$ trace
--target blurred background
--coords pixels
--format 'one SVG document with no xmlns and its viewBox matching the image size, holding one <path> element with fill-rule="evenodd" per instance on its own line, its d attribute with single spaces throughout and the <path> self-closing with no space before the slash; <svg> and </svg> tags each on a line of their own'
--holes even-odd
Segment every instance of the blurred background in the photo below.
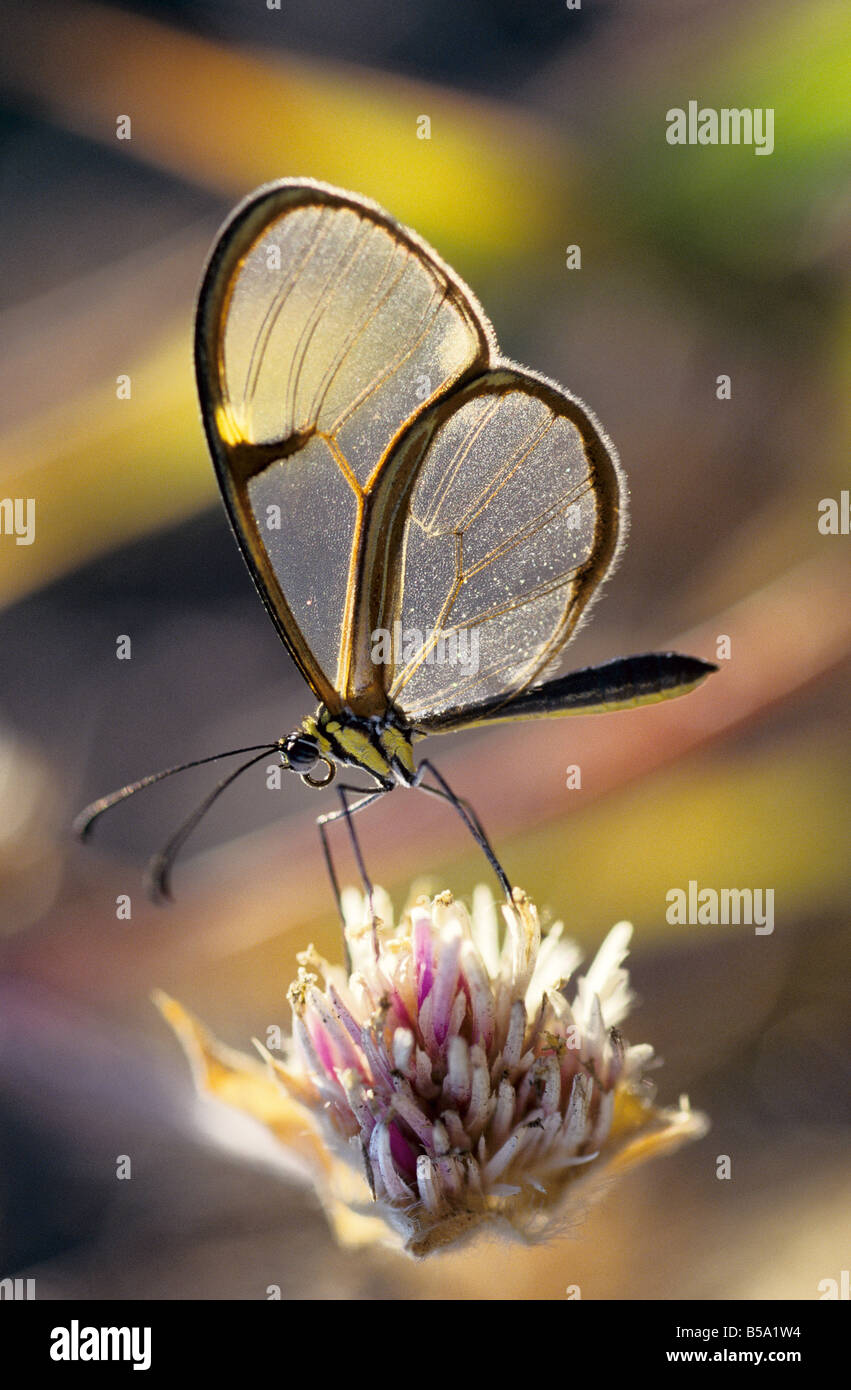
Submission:
<svg viewBox="0 0 851 1390">
<path fill-rule="evenodd" d="M 811 1298 L 848 1263 L 847 854 L 848 537 L 819 532 L 819 503 L 848 487 L 850 9 L 840 0 L 716 0 L 514 4 L 507 0 L 320 0 L 274 10 L 257 0 L 90 4 L 5 0 L 0 23 L 1 497 L 36 499 L 35 543 L 0 535 L 0 1274 L 35 1277 L 38 1298 L 262 1298 L 271 1283 L 288 1299 L 558 1298 L 578 1283 L 584 1298 Z M 196 1103 L 184 1057 L 149 1000 L 154 986 L 172 993 L 236 1048 L 290 1018 L 284 992 L 307 941 L 335 960 L 341 950 L 313 817 L 333 803 L 293 779 L 270 791 L 262 763 L 218 802 L 175 870 L 175 905 L 157 910 L 143 896 L 143 864 L 216 780 L 202 768 L 145 793 L 104 819 L 88 849 L 73 843 L 69 822 L 85 802 L 150 770 L 290 732 L 312 703 L 255 595 L 217 496 L 195 398 L 190 347 L 195 294 L 206 253 L 227 210 L 260 182 L 309 175 L 371 196 L 429 240 L 479 294 L 506 354 L 561 381 L 596 411 L 618 447 L 632 489 L 630 546 L 566 665 L 674 646 L 712 660 L 724 635 L 731 654 L 701 690 L 683 701 L 609 717 L 509 726 L 436 741 L 430 752 L 452 784 L 475 803 L 512 878 L 592 952 L 614 920 L 634 921 L 633 977 L 641 1000 L 625 1032 L 660 1051 L 659 1101 L 673 1104 L 683 1090 L 713 1121 L 706 1140 L 625 1179 L 568 1237 L 542 1250 L 494 1252 L 484 1245 L 415 1266 L 382 1249 L 356 1255 L 336 1249 L 312 1196 L 254 1157 L 251 1130 Z M 401 792 L 359 822 L 368 867 L 401 906 L 415 878 L 465 896 L 487 866 L 439 804 Z M 775 152 L 666 144 L 666 111 L 688 104 L 775 108 Z M 666 892 L 688 885 L 774 889 L 775 929 L 667 926 Z M 731 1156 L 732 1180 L 716 1180 L 716 1155 Z M 132 1181 L 115 1180 L 120 1154 L 132 1157 Z M 581 270 L 565 268 L 569 245 L 581 247 Z M 131 920 L 116 918 L 118 895 L 130 895 Z M 716 398 L 718 375 L 731 377 L 731 399 Z M 431 140 L 416 138 L 418 116 L 431 118 Z M 565 786 L 571 764 L 581 767 L 581 790 Z M 132 659 L 116 659 L 119 637 L 131 638 Z"/>
</svg>

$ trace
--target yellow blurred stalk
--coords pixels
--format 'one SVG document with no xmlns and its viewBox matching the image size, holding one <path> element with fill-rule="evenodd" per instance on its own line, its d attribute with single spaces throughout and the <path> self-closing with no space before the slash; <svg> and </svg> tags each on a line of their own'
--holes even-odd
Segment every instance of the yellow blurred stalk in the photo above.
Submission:
<svg viewBox="0 0 851 1390">
<path fill-rule="evenodd" d="M 367 69 L 225 47 L 145 18 L 80 2 L 55 6 L 6 0 L 6 45 L 0 49 L 0 82 L 9 91 L 69 129 L 234 200 L 261 183 L 285 176 L 311 176 L 352 188 L 375 199 L 437 243 L 449 258 L 460 247 L 470 247 L 478 264 L 529 254 L 553 235 L 565 210 L 553 197 L 566 195 L 561 167 L 569 153 L 563 142 L 518 108 Z M 116 139 L 116 119 L 123 114 L 132 117 L 132 139 Z M 417 138 L 417 119 L 426 114 L 431 120 L 431 139 Z M 285 20 L 269 11 L 270 36 Z"/>
<path fill-rule="evenodd" d="M 0 438 L 0 490 L 3 496 L 35 498 L 35 543 L 25 547 L 9 542 L 0 548 L 0 604 L 9 604 L 87 560 L 151 529 L 187 517 L 215 498 L 215 485 L 193 397 L 188 324 L 166 333 L 141 359 L 118 365 L 131 376 L 131 400 L 118 400 L 115 378 L 54 406 Z"/>
</svg>

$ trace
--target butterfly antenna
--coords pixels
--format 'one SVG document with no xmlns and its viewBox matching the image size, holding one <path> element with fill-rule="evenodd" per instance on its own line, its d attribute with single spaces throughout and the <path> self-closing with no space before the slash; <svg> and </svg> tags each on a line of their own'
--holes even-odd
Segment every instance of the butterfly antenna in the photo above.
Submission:
<svg viewBox="0 0 851 1390">
<path fill-rule="evenodd" d="M 279 748 L 277 744 L 257 745 L 233 750 L 190 761 L 147 776 L 93 802 L 84 808 L 73 821 L 73 830 L 80 839 L 87 838 L 95 822 L 104 812 L 121 803 L 132 795 L 177 773 L 227 757 L 262 750 L 265 754 Z"/>
<path fill-rule="evenodd" d="M 160 853 L 151 860 L 148 869 L 148 884 L 150 893 L 155 902 L 171 899 L 170 875 L 176 858 L 188 838 L 220 795 L 244 772 L 267 756 L 270 750 L 277 748 L 277 744 L 263 746 L 262 751 L 221 780 L 177 830 Z"/>
</svg>

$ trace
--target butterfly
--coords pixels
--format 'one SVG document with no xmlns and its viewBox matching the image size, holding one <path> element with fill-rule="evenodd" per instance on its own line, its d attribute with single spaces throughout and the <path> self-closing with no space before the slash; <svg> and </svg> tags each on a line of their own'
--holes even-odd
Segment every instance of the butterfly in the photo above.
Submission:
<svg viewBox="0 0 851 1390">
<path fill-rule="evenodd" d="M 327 864 L 340 903 L 325 827 L 400 785 L 421 788 L 451 801 L 489 858 L 506 893 L 510 886 L 474 811 L 455 795 L 428 758 L 415 763 L 414 744 L 425 737 L 499 721 L 617 710 L 685 694 L 717 668 L 708 662 L 671 652 L 626 657 L 561 676 L 551 674 L 616 561 L 626 532 L 625 484 L 614 447 L 589 408 L 554 382 L 502 356 L 492 326 L 470 289 L 422 238 L 363 197 L 315 181 L 286 179 L 260 188 L 235 210 L 219 234 L 203 277 L 196 320 L 195 365 L 204 429 L 226 508 L 250 573 L 277 631 L 319 705 L 297 730 L 273 743 L 232 752 L 260 752 L 217 786 L 154 862 L 154 881 L 164 893 L 175 853 L 213 800 L 241 771 L 276 749 L 283 765 L 312 787 L 328 787 L 341 766 L 370 776 L 369 788 L 338 783 L 340 809 L 319 818 Z M 92 804 L 77 819 L 83 833 L 109 805 L 179 769 L 167 769 Z"/>
</svg>

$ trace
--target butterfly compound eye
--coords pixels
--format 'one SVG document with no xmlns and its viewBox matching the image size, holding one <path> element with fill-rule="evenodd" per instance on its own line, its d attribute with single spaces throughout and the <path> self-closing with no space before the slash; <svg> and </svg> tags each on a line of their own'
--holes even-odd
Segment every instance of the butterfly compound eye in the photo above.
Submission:
<svg viewBox="0 0 851 1390">
<path fill-rule="evenodd" d="M 302 735 L 294 734 L 289 737 L 284 745 L 284 751 L 289 767 L 300 774 L 310 771 L 316 763 L 319 756 L 318 749 L 314 741 Z"/>
</svg>

